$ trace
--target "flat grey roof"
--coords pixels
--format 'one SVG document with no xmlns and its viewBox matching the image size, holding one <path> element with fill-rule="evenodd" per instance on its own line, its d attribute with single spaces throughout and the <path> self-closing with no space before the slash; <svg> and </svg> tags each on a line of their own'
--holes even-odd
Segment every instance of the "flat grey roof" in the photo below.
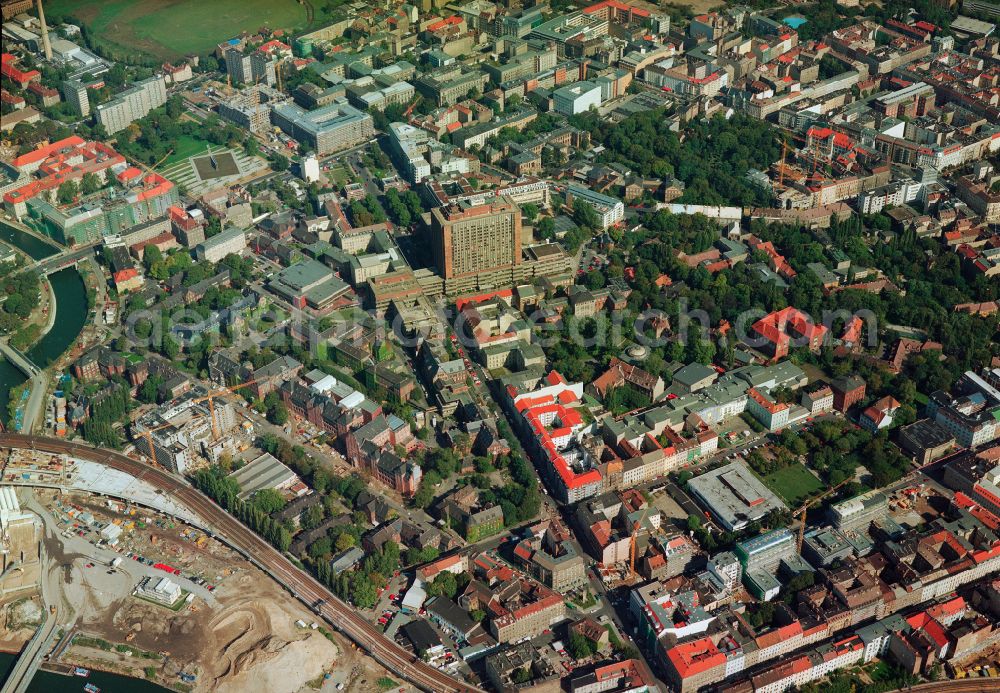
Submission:
<svg viewBox="0 0 1000 693">
<path fill-rule="evenodd" d="M 739 528 L 752 521 L 763 517 L 773 509 L 787 509 L 780 499 L 773 493 L 739 460 L 693 479 L 689 482 L 689 487 L 698 499 L 729 529 Z"/>
<path fill-rule="evenodd" d="M 229 476 L 237 481 L 241 489 L 240 498 L 244 499 L 256 492 L 268 488 L 275 488 L 292 480 L 296 475 L 292 470 L 268 453 L 264 453 L 240 469 L 232 472 Z"/>
</svg>

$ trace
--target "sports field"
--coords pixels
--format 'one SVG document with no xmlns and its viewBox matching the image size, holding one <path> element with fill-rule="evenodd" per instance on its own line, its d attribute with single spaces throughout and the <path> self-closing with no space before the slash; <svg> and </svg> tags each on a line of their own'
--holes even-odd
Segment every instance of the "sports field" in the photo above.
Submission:
<svg viewBox="0 0 1000 693">
<path fill-rule="evenodd" d="M 219 43 L 244 31 L 253 32 L 264 26 L 289 30 L 305 25 L 307 18 L 305 5 L 293 0 L 49 0 L 46 4 L 46 14 L 52 17 L 71 16 L 84 23 L 100 41 L 131 51 L 138 49 L 160 59 L 173 60 L 191 53 L 204 54 L 210 51 Z"/>
<path fill-rule="evenodd" d="M 824 488 L 822 482 L 802 465 L 796 463 L 763 477 L 764 483 L 777 494 L 794 510 L 809 496 Z"/>
</svg>

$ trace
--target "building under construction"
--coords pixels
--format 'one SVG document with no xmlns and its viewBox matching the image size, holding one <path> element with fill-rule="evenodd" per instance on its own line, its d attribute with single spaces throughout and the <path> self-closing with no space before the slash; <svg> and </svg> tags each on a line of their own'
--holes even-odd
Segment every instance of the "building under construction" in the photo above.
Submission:
<svg viewBox="0 0 1000 693">
<path fill-rule="evenodd" d="M 137 451 L 161 466 L 175 473 L 184 474 L 202 457 L 216 463 L 223 452 L 234 452 L 236 444 L 231 433 L 238 423 L 234 407 L 229 403 L 217 398 L 211 404 L 212 395 L 199 386 L 136 420 L 132 426 L 131 432 Z"/>
<path fill-rule="evenodd" d="M 254 134 L 264 133 L 271 128 L 271 111 L 275 105 L 289 101 L 288 96 L 265 84 L 256 84 L 242 89 L 227 100 L 219 104 L 218 109 L 220 116 L 248 130 Z"/>
<path fill-rule="evenodd" d="M 13 487 L 0 487 L 0 598 L 7 594 L 34 589 L 39 582 L 40 576 L 40 552 L 41 524 L 33 513 L 21 509 Z"/>
</svg>

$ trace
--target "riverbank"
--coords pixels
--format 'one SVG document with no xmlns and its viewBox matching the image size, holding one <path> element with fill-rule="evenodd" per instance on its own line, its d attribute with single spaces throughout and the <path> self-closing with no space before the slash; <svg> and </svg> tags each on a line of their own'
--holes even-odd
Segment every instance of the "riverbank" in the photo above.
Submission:
<svg viewBox="0 0 1000 693">
<path fill-rule="evenodd" d="M 52 239 L 43 238 L 32 229 L 12 220 L 0 219 L 0 241 L 14 248 L 16 252 L 34 262 L 42 260 L 59 252 L 59 247 Z M 0 356 L 0 416 L 7 425 L 11 390 L 27 382 L 26 376 L 16 366 Z M 50 305 L 47 318 L 54 327 L 56 311 Z M 46 282 L 48 289 L 45 293 L 56 301 L 50 282 Z M 51 327 L 45 333 L 51 333 Z"/>
<path fill-rule="evenodd" d="M 181 688 L 171 689 L 150 681 L 88 666 L 91 672 L 89 677 L 85 678 L 78 677 L 55 670 L 43 663 L 39 671 L 32 680 L 27 689 L 27 693 L 50 693 L 54 691 L 69 691 L 82 690 L 85 683 L 92 683 L 104 691 L 119 693 L 169 693 L 173 690 L 181 691 Z M 6 680 L 19 653 L 0 651 L 0 683 Z"/>
<path fill-rule="evenodd" d="M 60 252 L 63 248 L 52 239 L 39 233 L 33 229 L 13 220 L 3 219 L 0 222 L 0 239 L 29 255 L 34 260 L 42 260 Z"/>
</svg>

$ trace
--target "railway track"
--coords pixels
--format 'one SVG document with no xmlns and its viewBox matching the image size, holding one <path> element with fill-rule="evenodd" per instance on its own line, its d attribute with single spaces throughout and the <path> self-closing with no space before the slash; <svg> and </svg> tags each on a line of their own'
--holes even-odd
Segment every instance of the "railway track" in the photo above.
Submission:
<svg viewBox="0 0 1000 693">
<path fill-rule="evenodd" d="M 432 667 L 388 639 L 352 607 L 339 599 L 311 575 L 293 565 L 286 557 L 216 504 L 179 477 L 141 463 L 119 453 L 82 444 L 47 437 L 0 433 L 0 449 L 11 448 L 31 449 L 85 459 L 139 478 L 180 502 L 199 516 L 218 539 L 236 550 L 267 573 L 293 595 L 308 606 L 320 617 L 393 672 L 421 688 L 434 693 L 475 693 L 479 689 L 459 681 Z"/>
</svg>

